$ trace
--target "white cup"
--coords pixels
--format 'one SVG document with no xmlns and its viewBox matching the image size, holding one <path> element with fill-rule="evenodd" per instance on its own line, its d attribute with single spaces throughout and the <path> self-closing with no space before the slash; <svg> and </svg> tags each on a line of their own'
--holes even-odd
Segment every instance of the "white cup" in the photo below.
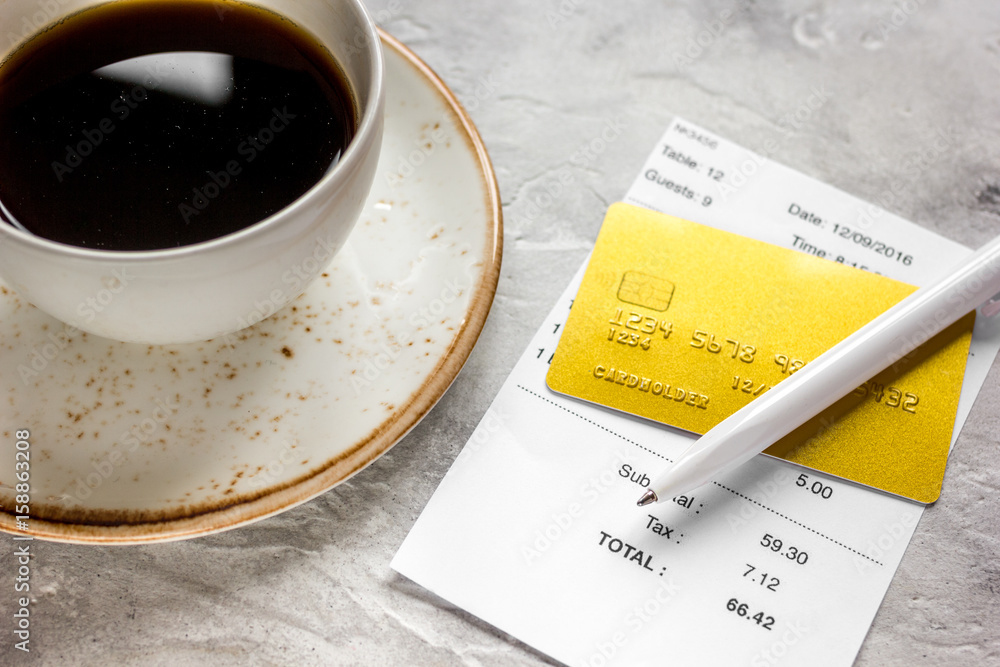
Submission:
<svg viewBox="0 0 1000 667">
<path fill-rule="evenodd" d="M 384 106 L 382 50 L 377 30 L 360 0 L 244 0 L 249 4 L 271 9 L 312 34 L 334 57 L 346 73 L 360 112 L 358 130 L 337 165 L 299 199 L 277 213 L 235 233 L 190 246 L 152 251 L 111 251 L 90 249 L 53 242 L 0 222 L 0 277 L 31 304 L 72 326 L 97 335 L 127 342 L 166 344 L 206 340 L 234 332 L 267 317 L 299 295 L 319 275 L 345 241 L 360 214 L 374 180 L 382 139 Z M 107 0 L 6 0 L 0 18 L 0 62 L 31 36 L 70 15 Z"/>
</svg>

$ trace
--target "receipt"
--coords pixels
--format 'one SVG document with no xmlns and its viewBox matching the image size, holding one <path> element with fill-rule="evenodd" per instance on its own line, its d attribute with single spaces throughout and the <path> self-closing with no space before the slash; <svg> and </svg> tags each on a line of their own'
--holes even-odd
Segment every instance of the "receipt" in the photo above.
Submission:
<svg viewBox="0 0 1000 667">
<path fill-rule="evenodd" d="M 556 659 L 570 665 L 849 665 L 853 661 L 922 513 L 922 506 L 762 455 L 691 493 L 645 509 L 634 506 L 649 480 L 691 443 L 692 435 L 554 393 L 545 385 L 545 376 L 583 275 L 583 266 L 544 322 L 393 560 L 392 568 L 442 597 Z M 675 120 L 656 145 L 627 196 L 626 202 L 920 285 L 927 282 L 967 255 L 968 249 L 733 144 L 683 120 Z M 958 432 L 1000 346 L 1000 331 L 980 316 L 974 330 L 954 434 Z M 624 295 L 660 307 L 672 299 L 670 278 L 638 272 L 623 281 Z"/>
</svg>

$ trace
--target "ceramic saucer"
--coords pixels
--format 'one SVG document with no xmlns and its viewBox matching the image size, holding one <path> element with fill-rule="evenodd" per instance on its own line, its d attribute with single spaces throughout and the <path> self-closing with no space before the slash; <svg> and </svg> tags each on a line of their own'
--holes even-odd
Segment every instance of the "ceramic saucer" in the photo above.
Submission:
<svg viewBox="0 0 1000 667">
<path fill-rule="evenodd" d="M 390 448 L 426 414 L 448 388 L 473 348 L 491 306 L 499 274 L 502 242 L 501 208 L 493 171 L 478 133 L 450 91 L 423 62 L 396 40 L 383 33 L 387 75 L 387 113 L 379 176 L 352 236 L 325 273 L 299 300 L 254 326 L 228 338 L 181 346 L 148 346 L 119 343 L 74 331 L 20 300 L 7 286 L 0 290 L 0 530 L 16 531 L 14 474 L 16 431 L 30 430 L 30 511 L 26 532 L 37 537 L 70 542 L 131 543 L 180 539 L 237 527 L 302 503 L 352 476 Z"/>
</svg>

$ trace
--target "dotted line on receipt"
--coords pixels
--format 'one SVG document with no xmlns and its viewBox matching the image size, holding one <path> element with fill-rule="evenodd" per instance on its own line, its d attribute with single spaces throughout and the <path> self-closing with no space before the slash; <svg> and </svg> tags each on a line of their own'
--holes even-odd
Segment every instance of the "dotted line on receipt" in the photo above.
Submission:
<svg viewBox="0 0 1000 667">
<path fill-rule="evenodd" d="M 658 207 L 652 205 L 645 202 L 632 197 L 630 197 L 629 202 L 642 207 L 662 214 L 669 215 Z"/>
<path fill-rule="evenodd" d="M 592 420 L 568 408 L 521 385 L 516 385 L 522 390 L 584 421 L 585 421 L 598 428 L 653 455 L 657 456 L 673 463 L 673 461 L 659 453 L 644 446 L 616 432 L 609 429 L 603 425 Z"/>
<path fill-rule="evenodd" d="M 796 520 L 784 515 L 777 511 L 720 483 L 713 481 L 712 483 L 729 492 L 775 514 L 775 515 L 795 524 L 833 543 L 858 555 L 882 567 L 882 563 L 858 551 L 853 548 L 834 539 Z"/>
<path fill-rule="evenodd" d="M 883 563 L 833 538 L 779 512 L 763 504 L 756 500 L 717 482 L 711 482 L 721 488 L 772 513 L 777 516 L 805 529 L 841 547 L 882 567 Z M 630 439 L 562 405 L 519 384 L 518 388 L 539 399 L 568 413 L 620 439 L 653 455 L 672 463 L 673 460 Z"/>
</svg>

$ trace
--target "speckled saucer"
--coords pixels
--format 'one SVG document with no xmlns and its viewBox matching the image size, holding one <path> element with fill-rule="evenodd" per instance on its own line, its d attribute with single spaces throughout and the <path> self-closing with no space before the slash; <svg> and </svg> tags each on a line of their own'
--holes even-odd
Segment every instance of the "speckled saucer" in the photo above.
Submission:
<svg viewBox="0 0 1000 667">
<path fill-rule="evenodd" d="M 353 235 L 320 280 L 281 312 L 229 338 L 179 346 L 149 346 L 119 343 L 74 331 L 19 299 L 8 287 L 0 289 L 0 529 L 15 532 L 15 431 L 30 430 L 30 512 L 26 533 L 42 538 L 80 543 L 133 543 L 180 539 L 233 528 L 302 503 L 352 476 L 390 448 L 428 412 L 452 382 L 474 346 L 491 306 L 499 274 L 502 243 L 501 208 L 493 171 L 478 133 L 447 87 L 413 53 L 384 33 L 387 82 L 386 128 L 378 178 Z"/>
</svg>

